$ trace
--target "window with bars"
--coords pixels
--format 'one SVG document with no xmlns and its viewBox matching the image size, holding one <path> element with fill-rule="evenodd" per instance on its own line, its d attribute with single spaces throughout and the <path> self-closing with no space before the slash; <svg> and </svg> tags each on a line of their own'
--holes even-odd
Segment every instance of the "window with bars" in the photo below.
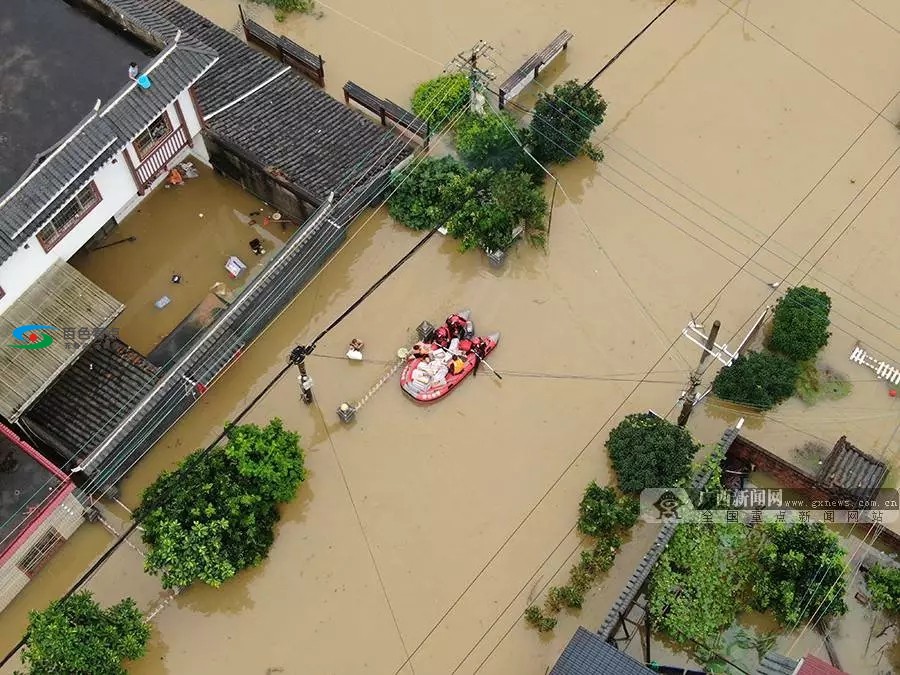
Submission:
<svg viewBox="0 0 900 675">
<path fill-rule="evenodd" d="M 165 110 L 162 115 L 150 124 L 151 125 L 132 142 L 138 157 L 142 160 L 151 154 L 162 140 L 167 137 L 172 130 L 170 121 Z"/>
<path fill-rule="evenodd" d="M 65 541 L 62 535 L 54 528 L 50 527 L 21 559 L 18 563 L 19 569 L 30 578 L 37 574 L 53 554 L 62 544 Z"/>
<path fill-rule="evenodd" d="M 48 251 L 52 248 L 86 216 L 101 200 L 101 195 L 92 181 L 77 193 L 36 235 L 44 250 Z"/>
</svg>

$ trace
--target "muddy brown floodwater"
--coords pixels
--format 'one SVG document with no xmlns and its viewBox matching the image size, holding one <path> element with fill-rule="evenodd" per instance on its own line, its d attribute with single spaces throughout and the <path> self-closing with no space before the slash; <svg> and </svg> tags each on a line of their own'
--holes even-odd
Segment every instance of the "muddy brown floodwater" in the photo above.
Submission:
<svg viewBox="0 0 900 675">
<path fill-rule="evenodd" d="M 215 175 L 211 169 L 195 162 L 199 176 L 180 185 L 160 187 L 117 227 L 94 251 L 83 249 L 70 260 L 75 268 L 127 306 L 114 324 L 123 340 L 146 355 L 198 305 L 207 299 L 210 306 L 216 305 L 216 294 L 226 300 L 233 299 L 235 292 L 263 268 L 298 226 L 285 221 L 266 221 L 273 211 L 233 182 Z M 231 277 L 224 266 L 230 256 L 236 256 L 249 268 L 236 278 Z M 265 253 L 257 256 L 250 250 L 249 241 L 259 239 Z M 158 308 L 153 304 L 163 297 L 170 299 L 164 307 Z M 132 237 L 133 241 L 107 246 Z M 180 278 L 177 284 L 171 281 L 176 274 Z"/>
<path fill-rule="evenodd" d="M 321 343 L 308 365 L 316 383 L 316 407 L 302 405 L 293 376 L 284 379 L 249 416 L 260 423 L 277 414 L 302 434 L 311 473 L 297 500 L 287 506 L 269 560 L 218 590 L 189 589 L 156 615 L 153 648 L 133 673 L 418 673 L 544 674 L 578 624 L 595 628 L 655 532 L 649 524 L 638 528 L 611 573 L 579 614 L 562 614 L 553 637 L 541 638 L 521 622 L 522 610 L 565 572 L 580 543 L 572 528 L 584 484 L 611 478 L 603 446 L 609 427 L 629 412 L 672 409 L 699 351 L 678 335 L 693 313 L 722 321 L 724 339 L 734 346 L 761 306 L 774 299 L 768 284 L 789 275 L 783 287 L 802 281 L 825 289 L 833 299 L 832 338 L 821 359 L 854 381 L 849 398 L 808 408 L 793 400 L 763 418 L 707 400 L 692 417 L 691 430 L 706 443 L 718 439 L 725 425 L 744 415 L 747 436 L 786 456 L 810 438 L 829 444 L 845 433 L 857 446 L 892 460 L 897 451 L 898 402 L 872 373 L 846 359 L 857 339 L 885 360 L 900 363 L 896 224 L 900 218 L 900 136 L 894 125 L 900 118 L 900 12 L 890 0 L 681 1 L 670 10 L 595 83 L 611 105 L 598 135 L 607 157 L 599 167 L 580 160 L 558 170 L 560 184 L 547 251 L 518 246 L 501 272 L 490 269 L 479 253 L 459 254 L 451 241 L 434 240 Z M 499 79 L 565 27 L 576 34 L 563 58 L 540 78 L 546 87 L 569 77 L 588 78 L 658 12 L 664 3 L 645 0 L 394 2 L 390 8 L 357 0 L 328 0 L 321 17 L 295 16 L 277 26 L 268 10 L 251 5 L 256 20 L 324 55 L 331 94 L 350 78 L 386 98 L 406 100 L 417 82 L 439 73 L 441 63 L 482 37 L 495 45 Z M 134 471 L 123 487 L 129 506 L 160 471 L 205 442 L 277 371 L 289 349 L 326 325 L 411 246 L 416 238 L 380 212 L 359 221 L 352 239 L 320 276 Z M 425 409 L 408 401 L 393 379 L 360 411 L 355 426 L 341 427 L 333 410 L 365 393 L 420 320 L 437 320 L 460 307 L 471 307 L 478 329 L 504 333 L 491 361 L 504 380 L 482 371 L 445 401 Z M 124 546 L 115 563 L 90 582 L 105 598 L 132 593 L 149 610 L 167 596 L 140 574 L 140 555 Z M 2 617 L 2 634 L 12 643 L 24 623 L 24 611 L 57 594 L 82 569 L 75 564 L 41 575 Z M 230 29 L 238 22 L 235 2 L 188 0 L 188 4 Z M 62 555 L 76 561 L 99 553 L 96 536 L 79 535 Z M 340 357 L 354 336 L 366 342 L 366 362 L 353 364 Z"/>
</svg>

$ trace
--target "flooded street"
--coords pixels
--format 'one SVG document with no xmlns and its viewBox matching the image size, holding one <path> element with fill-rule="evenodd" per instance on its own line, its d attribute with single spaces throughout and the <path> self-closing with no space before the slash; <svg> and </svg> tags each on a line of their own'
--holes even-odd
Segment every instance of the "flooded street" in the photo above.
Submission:
<svg viewBox="0 0 900 675">
<path fill-rule="evenodd" d="M 673 409 L 700 350 L 679 335 L 693 314 L 705 322 L 722 321 L 720 339 L 735 347 L 763 308 L 777 298 L 769 283 L 816 285 L 832 296 L 832 338 L 820 358 L 853 381 L 850 397 L 809 407 L 794 399 L 761 417 L 707 398 L 689 423 L 694 436 L 709 444 L 742 415 L 747 437 L 784 457 L 810 439 L 831 446 L 843 434 L 863 450 L 894 462 L 899 446 L 900 405 L 871 371 L 847 360 L 855 342 L 900 367 L 900 284 L 897 279 L 900 166 L 900 10 L 888 0 L 735 0 L 680 0 L 594 84 L 609 102 L 608 117 L 597 133 L 607 159 L 598 167 L 582 159 L 557 171 L 560 182 L 546 251 L 519 244 L 499 271 L 477 253 L 458 254 L 454 242 L 436 236 L 319 345 L 307 365 L 315 383 L 315 406 L 303 406 L 294 374 L 286 376 L 246 418 L 262 424 L 277 415 L 301 434 L 310 474 L 297 499 L 286 507 L 269 560 L 218 589 L 193 588 L 176 597 L 155 617 L 152 649 L 128 671 L 136 674 L 372 673 L 544 675 L 579 624 L 596 629 L 656 531 L 641 525 L 579 614 L 563 614 L 550 639 L 524 627 L 524 608 L 566 573 L 580 542 L 574 527 L 579 499 L 588 481 L 611 481 L 603 444 L 610 428 L 629 412 Z M 540 79 L 545 86 L 573 77 L 587 80 L 667 3 L 645 0 L 419 3 L 401 0 L 390 8 L 353 0 L 327 0 L 320 17 L 295 16 L 277 25 L 268 10 L 251 5 L 254 19 L 326 58 L 327 89 L 335 96 L 350 78 L 383 97 L 405 102 L 418 82 L 436 75 L 454 54 L 482 38 L 493 44 L 498 65 L 508 73 L 565 27 L 576 34 L 567 51 Z M 122 501 L 131 508 L 158 473 L 213 438 L 280 368 L 291 348 L 319 332 L 413 246 L 418 238 L 380 211 L 359 218 L 345 247 L 269 329 L 140 463 L 123 485 Z M 138 242 L 99 252 L 119 256 L 121 267 L 77 265 L 135 311 L 121 317 L 123 338 L 143 350 L 176 325 L 144 324 L 177 268 L 197 288 L 172 315 L 184 316 L 224 274 L 222 255 L 247 251 L 246 236 L 225 223 L 260 206 L 251 196 L 239 206 L 230 195 L 228 205 L 183 210 L 222 214 L 214 234 L 196 220 L 177 221 L 167 205 L 130 217 L 120 235 L 138 232 Z M 422 320 L 436 321 L 461 308 L 471 308 L 478 332 L 502 331 L 502 342 L 489 359 L 503 381 L 482 370 L 437 406 L 419 407 L 404 397 L 395 376 L 358 412 L 355 425 L 341 425 L 336 406 L 364 396 Z M 60 593 L 112 538 L 97 525 L 86 525 L 0 618 L 5 647 L 20 636 L 27 610 Z M 90 584 L 105 600 L 132 593 L 148 611 L 166 597 L 141 571 L 140 553 L 124 546 Z M 235 2 L 187 0 L 187 4 L 229 29 L 238 21 Z M 145 228 L 167 228 L 176 249 L 145 258 L 137 253 Z M 342 357 L 351 338 L 364 340 L 366 361 L 354 364 Z M 198 250 L 213 261 L 193 268 Z M 519 102 L 534 101 L 535 84 Z"/>
</svg>

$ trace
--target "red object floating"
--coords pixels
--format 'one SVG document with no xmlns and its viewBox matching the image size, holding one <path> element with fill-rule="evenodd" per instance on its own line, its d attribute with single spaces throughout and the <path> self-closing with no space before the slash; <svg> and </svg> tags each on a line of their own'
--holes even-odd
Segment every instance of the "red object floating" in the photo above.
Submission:
<svg viewBox="0 0 900 675">
<path fill-rule="evenodd" d="M 897 395 L 897 390 L 891 389 L 889 392 L 889 396 L 894 397 L 898 396 Z"/>
</svg>

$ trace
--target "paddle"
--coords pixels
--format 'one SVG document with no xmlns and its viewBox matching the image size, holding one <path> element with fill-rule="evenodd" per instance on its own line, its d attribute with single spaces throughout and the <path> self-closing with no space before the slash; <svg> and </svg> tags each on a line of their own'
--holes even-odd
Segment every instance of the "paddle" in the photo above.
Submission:
<svg viewBox="0 0 900 675">
<path fill-rule="evenodd" d="M 502 380 L 502 376 L 483 358 L 475 352 L 473 351 L 469 352 L 476 356 L 476 364 L 472 371 L 473 377 L 477 376 L 478 363 L 484 364 L 489 370 L 493 374 L 499 379 Z M 448 349 L 443 347 L 437 346 L 438 349 L 447 353 L 450 353 Z"/>
<path fill-rule="evenodd" d="M 484 364 L 489 370 L 493 374 L 499 379 L 502 380 L 502 376 L 484 359 L 479 355 L 477 353 L 473 352 L 476 357 L 477 361 Z M 473 378 L 477 373 L 477 362 L 473 372 Z"/>
</svg>

